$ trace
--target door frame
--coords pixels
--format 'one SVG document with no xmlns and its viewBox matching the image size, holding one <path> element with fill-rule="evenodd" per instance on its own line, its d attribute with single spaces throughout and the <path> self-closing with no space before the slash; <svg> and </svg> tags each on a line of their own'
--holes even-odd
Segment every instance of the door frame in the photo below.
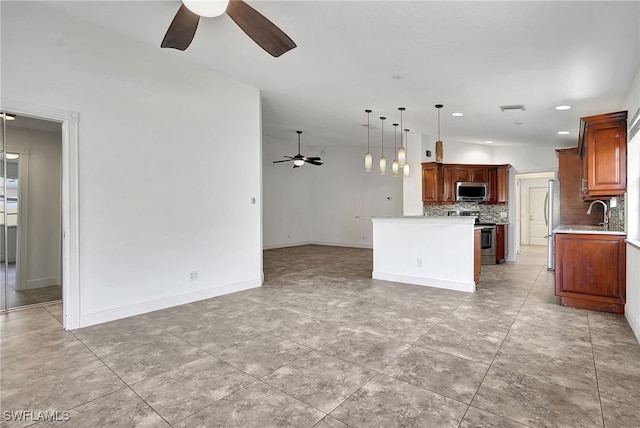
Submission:
<svg viewBox="0 0 640 428">
<path fill-rule="evenodd" d="M 74 111 L 68 111 L 12 100 L 0 98 L 0 110 L 13 114 L 62 123 L 62 157 L 61 161 L 62 177 L 62 204 L 62 282 L 63 304 L 63 329 L 68 330 L 80 328 L 79 240 L 78 167 L 78 159 L 79 113 Z"/>
<path fill-rule="evenodd" d="M 526 224 L 527 229 L 529 226 L 528 217 L 529 213 L 528 206 L 528 189 L 532 180 L 541 179 L 554 179 L 556 175 L 555 171 L 551 171 L 547 172 L 519 173 L 515 175 L 517 192 L 516 205 L 516 220 L 517 226 L 515 231 L 516 235 L 516 244 L 517 252 L 520 253 L 520 246 L 522 242 L 521 230 L 522 230 Z M 528 230 L 527 233 L 527 243 L 529 242 L 528 237 Z M 522 209 L 526 207 L 526 211 Z"/>
</svg>

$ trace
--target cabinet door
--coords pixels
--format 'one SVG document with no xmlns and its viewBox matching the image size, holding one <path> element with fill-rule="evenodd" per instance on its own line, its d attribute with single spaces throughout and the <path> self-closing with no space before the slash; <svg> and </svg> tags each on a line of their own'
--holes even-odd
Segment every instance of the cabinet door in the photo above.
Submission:
<svg viewBox="0 0 640 428">
<path fill-rule="evenodd" d="M 496 230 L 496 249 L 495 247 L 496 255 L 496 263 L 504 262 L 507 258 L 508 252 L 508 225 L 504 224 L 505 225 L 497 225 Z"/>
<path fill-rule="evenodd" d="M 555 293 L 563 298 L 563 304 L 590 309 L 619 313 L 624 310 L 625 295 L 626 267 L 624 237 L 613 235 L 565 234 L 555 234 L 555 258 L 556 262 L 555 277 Z"/>
<path fill-rule="evenodd" d="M 455 175 L 456 167 L 450 166 L 444 166 L 442 170 L 443 170 L 443 187 L 442 202 L 455 202 L 455 182 L 456 184 Z"/>
<path fill-rule="evenodd" d="M 440 167 L 435 163 L 422 164 L 422 199 L 424 203 L 432 203 L 439 202 L 442 192 L 441 188 Z"/>
<path fill-rule="evenodd" d="M 486 167 L 482 167 L 478 168 L 471 168 L 470 171 L 470 182 L 485 183 L 489 181 L 489 179 L 488 168 Z"/>
<path fill-rule="evenodd" d="M 595 199 L 622 194 L 626 191 L 626 168 L 627 162 L 626 143 L 626 125 L 627 111 L 619 112 L 581 118 L 578 151 L 583 160 L 583 170 L 582 191 L 584 199 Z"/>
<path fill-rule="evenodd" d="M 497 168 L 497 174 L 495 194 L 496 194 L 496 203 L 501 204 L 507 203 L 508 199 L 508 165 L 499 165 Z"/>
<path fill-rule="evenodd" d="M 456 166 L 453 170 L 453 181 L 456 182 L 471 182 L 472 177 L 471 172 L 472 171 L 468 168 Z"/>
</svg>

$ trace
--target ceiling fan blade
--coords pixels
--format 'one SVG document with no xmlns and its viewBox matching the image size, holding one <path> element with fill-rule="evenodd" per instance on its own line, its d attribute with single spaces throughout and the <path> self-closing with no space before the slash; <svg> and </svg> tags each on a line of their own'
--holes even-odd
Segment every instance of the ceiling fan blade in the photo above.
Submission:
<svg viewBox="0 0 640 428">
<path fill-rule="evenodd" d="M 304 160 L 307 160 L 318 161 L 322 159 L 319 157 L 304 157 Z"/>
<path fill-rule="evenodd" d="M 269 20 L 242 0 L 231 0 L 226 10 L 226 12 L 237 25 L 255 42 L 268 53 L 274 57 L 278 57 L 297 46 L 285 33 Z"/>
<path fill-rule="evenodd" d="M 167 31 L 161 44 L 161 48 L 172 48 L 184 51 L 189 46 L 193 39 L 197 28 L 200 17 L 189 10 L 182 4 L 171 23 Z"/>
<path fill-rule="evenodd" d="M 314 161 L 306 159 L 305 158 L 305 162 L 306 162 L 310 164 L 318 166 L 323 165 L 323 163 L 321 162 Z"/>
<path fill-rule="evenodd" d="M 294 159 L 285 159 L 287 160 L 283 160 L 273 161 L 273 163 L 277 163 L 286 162 L 292 161 Z"/>
</svg>

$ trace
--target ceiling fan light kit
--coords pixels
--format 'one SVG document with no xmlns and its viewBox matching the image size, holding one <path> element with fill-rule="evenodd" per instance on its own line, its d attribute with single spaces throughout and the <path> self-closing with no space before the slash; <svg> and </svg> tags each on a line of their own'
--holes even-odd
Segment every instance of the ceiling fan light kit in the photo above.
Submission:
<svg viewBox="0 0 640 428">
<path fill-rule="evenodd" d="M 221 15 L 225 13 L 230 0 L 183 0 L 183 4 L 191 11 L 196 14 L 202 17 L 216 17 Z"/>
<path fill-rule="evenodd" d="M 192 42 L 201 16 L 206 17 L 216 17 L 225 13 L 239 26 L 241 30 L 263 49 L 274 57 L 278 57 L 297 46 L 284 32 L 269 20 L 242 0 L 183 0 L 183 4 L 179 8 L 167 31 L 161 44 L 161 48 L 172 48 L 184 51 Z"/>
<path fill-rule="evenodd" d="M 300 137 L 303 131 L 295 131 L 298 135 L 298 153 L 294 156 L 283 156 L 287 159 L 277 161 L 273 161 L 273 163 L 277 163 L 288 162 L 293 161 L 293 168 L 298 168 L 302 166 L 306 163 L 318 166 L 323 165 L 323 163 L 318 161 L 322 159 L 319 157 L 309 157 L 301 155 L 300 144 Z"/>
</svg>

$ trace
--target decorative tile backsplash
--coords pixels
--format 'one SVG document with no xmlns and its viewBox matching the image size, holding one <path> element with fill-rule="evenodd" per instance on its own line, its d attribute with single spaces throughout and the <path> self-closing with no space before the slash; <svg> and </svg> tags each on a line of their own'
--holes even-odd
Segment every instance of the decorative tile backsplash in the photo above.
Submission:
<svg viewBox="0 0 640 428">
<path fill-rule="evenodd" d="M 459 202 L 451 204 L 423 204 L 423 211 L 425 216 L 447 216 L 449 211 L 480 211 L 480 221 L 485 222 L 508 223 L 510 218 L 506 217 L 501 217 L 501 213 L 507 213 L 506 215 L 508 216 L 509 207 L 508 204 L 502 204 L 498 205 L 492 204 L 481 204 L 474 202 Z"/>
<path fill-rule="evenodd" d="M 625 208 L 625 195 L 617 196 L 617 204 L 615 208 L 610 208 L 610 201 L 605 201 L 609 207 L 609 230 L 620 231 L 625 231 L 625 220 L 624 216 Z"/>
</svg>

